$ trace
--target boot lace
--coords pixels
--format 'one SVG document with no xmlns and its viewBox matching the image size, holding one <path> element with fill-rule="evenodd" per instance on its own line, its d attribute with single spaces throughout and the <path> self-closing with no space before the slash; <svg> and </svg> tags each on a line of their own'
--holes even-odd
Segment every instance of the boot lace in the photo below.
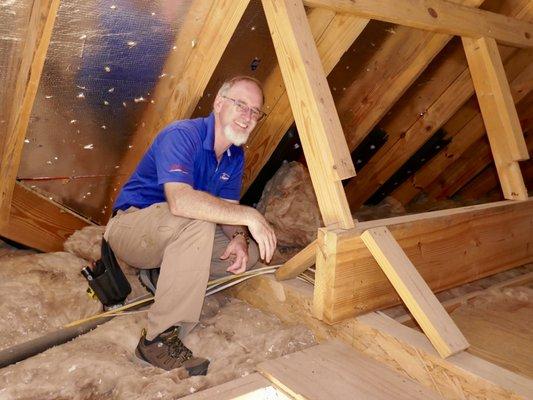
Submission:
<svg viewBox="0 0 533 400">
<path fill-rule="evenodd" d="M 185 346 L 179 338 L 179 330 L 175 329 L 170 333 L 171 334 L 162 340 L 168 347 L 168 353 L 170 357 L 178 359 L 178 362 L 182 363 L 191 358 L 192 358 L 192 351 Z"/>
</svg>

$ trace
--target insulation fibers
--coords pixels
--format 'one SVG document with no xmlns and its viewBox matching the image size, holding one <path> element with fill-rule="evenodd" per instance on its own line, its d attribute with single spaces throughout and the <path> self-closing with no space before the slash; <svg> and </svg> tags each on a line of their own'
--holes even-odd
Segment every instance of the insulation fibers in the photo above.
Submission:
<svg viewBox="0 0 533 400">
<path fill-rule="evenodd" d="M 133 355 L 145 318 L 145 313 L 138 313 L 119 317 L 64 345 L 53 348 L 35 357 L 0 370 L 0 399 L 161 399 L 181 397 L 202 389 L 220 384 L 254 372 L 256 363 L 303 349 L 315 343 L 312 333 L 302 326 L 290 326 L 238 300 L 228 300 L 220 296 L 216 299 L 209 297 L 204 306 L 200 324 L 186 337 L 185 344 L 197 355 L 207 357 L 211 360 L 208 375 L 186 378 L 183 369 L 165 371 L 141 362 Z"/>
<path fill-rule="evenodd" d="M 63 252 L 58 253 L 25 255 L 13 257 L 3 257 L 0 261 L 0 327 L 2 334 L 0 338 L 0 349 L 2 349 L 30 340 L 57 329 L 70 322 L 99 312 L 102 304 L 89 298 L 86 293 L 87 285 L 79 271 L 88 263 L 71 254 Z"/>
</svg>

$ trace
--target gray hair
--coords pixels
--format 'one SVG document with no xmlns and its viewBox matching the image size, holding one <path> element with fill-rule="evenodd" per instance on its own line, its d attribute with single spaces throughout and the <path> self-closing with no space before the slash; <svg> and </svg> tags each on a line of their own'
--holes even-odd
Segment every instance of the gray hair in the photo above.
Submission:
<svg viewBox="0 0 533 400">
<path fill-rule="evenodd" d="M 225 95 L 231 87 L 232 87 L 237 83 L 243 81 L 247 81 L 252 83 L 256 85 L 260 89 L 262 97 L 262 101 L 264 104 L 264 95 L 263 88 L 261 82 L 257 79 L 253 77 L 244 75 L 239 75 L 241 76 L 236 76 L 227 80 L 223 83 L 218 91 L 217 95 Z"/>
</svg>

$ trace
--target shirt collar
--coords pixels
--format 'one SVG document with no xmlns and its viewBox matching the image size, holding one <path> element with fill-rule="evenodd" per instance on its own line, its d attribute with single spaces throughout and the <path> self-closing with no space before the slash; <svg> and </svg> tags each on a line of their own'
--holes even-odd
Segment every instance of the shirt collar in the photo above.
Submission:
<svg viewBox="0 0 533 400">
<path fill-rule="evenodd" d="M 204 123 L 206 127 L 207 133 L 205 138 L 203 142 L 203 148 L 206 150 L 214 151 L 214 135 L 215 129 L 214 131 L 215 121 L 214 114 L 212 111 L 209 116 L 204 119 Z M 231 157 L 232 153 L 232 148 L 236 146 L 232 145 L 226 150 L 227 157 Z"/>
</svg>

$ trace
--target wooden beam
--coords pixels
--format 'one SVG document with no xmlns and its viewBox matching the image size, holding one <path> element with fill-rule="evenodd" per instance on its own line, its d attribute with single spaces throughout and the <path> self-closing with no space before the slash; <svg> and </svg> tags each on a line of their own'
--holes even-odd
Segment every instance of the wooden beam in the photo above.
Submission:
<svg viewBox="0 0 533 400">
<path fill-rule="evenodd" d="M 202 0 L 195 0 L 192 4 L 184 25 L 180 31 L 173 47 L 179 50 L 179 54 L 171 56 L 164 67 L 165 72 L 173 77 L 170 81 L 162 80 L 155 89 L 155 104 L 149 106 L 130 142 L 129 149 L 122 159 L 118 173 L 109 195 L 110 199 L 106 209 L 109 218 L 115 197 L 161 129 L 174 120 L 190 118 L 245 10 L 250 0 L 215 0 L 211 2 L 206 2 Z"/>
<path fill-rule="evenodd" d="M 446 147 L 430 160 L 408 180 L 402 184 L 399 188 L 392 192 L 392 196 L 405 205 L 427 187 L 444 171 L 454 163 L 468 148 L 485 134 L 485 130 L 482 117 L 479 111 L 474 107 L 470 106 L 461 110 L 446 123 L 443 128 L 447 133 L 446 138 L 452 140 Z M 533 54 L 529 51 L 520 51 L 512 57 L 506 65 L 506 74 L 512 81 L 510 85 L 515 104 L 520 102 L 533 88 L 523 84 L 533 79 L 533 65 L 531 61 Z"/>
<path fill-rule="evenodd" d="M 91 222 L 43 196 L 17 183 L 14 188 L 10 219 L 8 224 L 0 227 L 0 235 L 16 242 L 46 252 L 63 251 L 63 242 L 77 230 L 89 225 L 93 225 Z"/>
<path fill-rule="evenodd" d="M 25 136 L 44 64 L 60 0 L 38 0 L 33 2 L 24 42 L 24 46 L 19 63 L 15 63 L 19 69 L 16 80 L 14 96 L 11 100 L 12 107 L 7 117 L 8 123 L 6 136 L 3 140 L 3 147 L 0 151 L 2 158 L 0 164 L 0 226 L 5 226 L 8 222 L 16 176 L 18 172 Z"/>
<path fill-rule="evenodd" d="M 492 38 L 503 44 L 518 47 L 533 47 L 533 25 L 527 22 L 503 16 L 499 14 L 460 5 L 441 0 L 360 0 L 356 1 L 346 0 L 305 0 L 306 5 L 312 7 L 324 7 L 342 13 L 351 13 L 360 17 L 379 20 L 431 31 L 473 38 L 487 37 Z"/>
<path fill-rule="evenodd" d="M 533 198 L 521 203 L 509 201 L 452 209 L 359 223 L 356 229 L 343 231 L 319 229 L 315 285 L 314 315 L 329 323 L 336 323 L 348 317 L 401 303 L 399 297 L 361 239 L 361 233 L 367 229 L 386 225 L 434 293 L 533 261 Z"/>
<path fill-rule="evenodd" d="M 294 278 L 315 264 L 316 258 L 317 242 L 318 241 L 314 240 L 303 249 L 294 256 L 281 267 L 277 269 L 275 275 L 277 280 L 285 280 Z"/>
<path fill-rule="evenodd" d="M 462 38 L 472 78 L 483 117 L 497 170 L 504 195 L 508 199 L 523 200 L 527 199 L 528 195 L 519 166 L 517 161 L 529 158 L 526 146 L 503 66 L 496 42 L 492 39 L 484 38 L 476 39 Z"/>
<path fill-rule="evenodd" d="M 416 269 L 392 235 L 386 227 L 379 227 L 366 230 L 361 235 L 362 240 L 400 296 L 428 338 L 442 357 L 448 357 L 470 347 L 467 341 Z"/>
<path fill-rule="evenodd" d="M 209 400 L 213 399 L 222 400 L 248 400 L 267 399 L 271 396 L 276 396 L 275 399 L 284 400 L 291 400 L 273 387 L 272 382 L 267 379 L 257 372 L 213 387 L 205 389 L 193 394 L 183 397 L 183 400 Z"/>
<path fill-rule="evenodd" d="M 271 0 L 263 0 L 263 6 L 284 80 L 304 151 L 323 220 L 325 225 L 339 223 L 344 228 L 353 227 L 353 222 L 341 181 L 356 174 L 335 107 L 309 26 L 303 4 L 286 0 L 275 2 Z"/>
<path fill-rule="evenodd" d="M 365 354 L 382 363 L 392 367 L 407 378 L 412 379 L 431 389 L 448 399 L 512 400 L 532 398 L 533 386 L 530 379 L 523 377 L 466 352 L 460 353 L 445 359 L 441 358 L 423 333 L 404 326 L 385 316 L 375 313 L 350 319 L 334 325 L 328 325 L 314 318 L 311 312 L 313 293 L 313 286 L 298 280 L 278 282 L 271 276 L 264 275 L 249 280 L 231 288 L 231 294 L 287 322 L 303 324 L 311 329 L 319 341 L 338 338 Z"/>
<path fill-rule="evenodd" d="M 362 399 L 389 400 L 393 395 L 396 400 L 418 400 L 443 399 L 434 392 L 401 375 L 392 369 L 337 340 L 333 340 L 276 359 L 263 362 L 257 366 L 257 370 L 285 392 L 290 394 L 292 398 L 313 400 L 326 399 Z"/>
<path fill-rule="evenodd" d="M 254 131 L 246 145 L 246 157 L 242 193 L 246 192 L 270 157 L 282 138 L 294 121 L 290 103 L 283 82 L 281 72 L 278 65 L 266 81 L 264 85 L 264 93 L 268 103 L 275 98 L 275 102 L 270 103 L 268 115 L 258 128 Z M 329 74 L 342 56 L 367 25 L 369 20 L 349 15 L 339 14 L 323 9 L 312 9 L 308 15 L 309 24 L 325 74 Z"/>
</svg>

